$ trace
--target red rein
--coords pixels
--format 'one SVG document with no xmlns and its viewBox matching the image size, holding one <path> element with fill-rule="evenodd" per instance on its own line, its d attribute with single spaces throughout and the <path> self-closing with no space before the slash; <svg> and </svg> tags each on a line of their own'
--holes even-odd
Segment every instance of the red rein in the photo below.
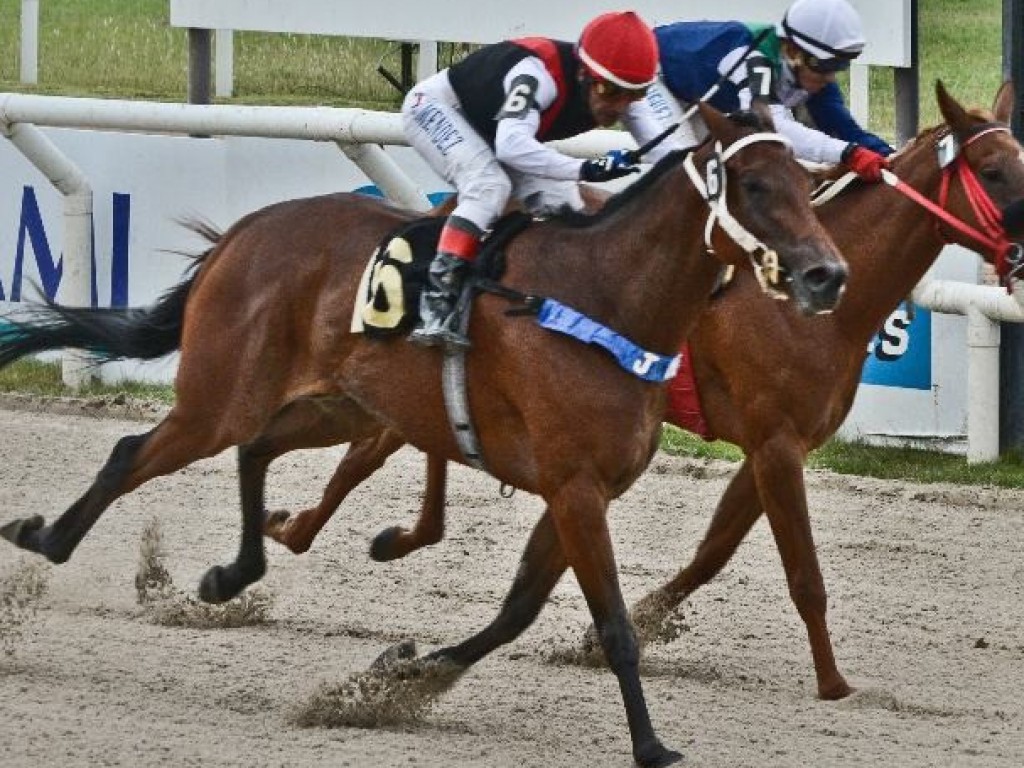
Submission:
<svg viewBox="0 0 1024 768">
<path fill-rule="evenodd" d="M 1019 250 L 1019 246 L 1008 239 L 1002 220 L 1002 214 L 984 189 L 962 154 L 958 153 L 956 159 L 944 168 L 938 204 L 926 198 L 889 171 L 883 171 L 883 179 L 891 186 L 905 196 L 927 209 L 944 223 L 977 242 L 994 255 L 996 271 L 1007 290 L 1011 290 L 1010 278 L 1018 261 L 1009 258 L 1009 254 Z M 955 217 L 945 209 L 953 176 L 958 174 L 976 219 L 981 226 L 980 230 Z M 1000 125 L 991 125 L 978 131 L 965 142 L 961 150 L 982 136 L 995 131 L 1009 131 L 1007 127 Z"/>
</svg>

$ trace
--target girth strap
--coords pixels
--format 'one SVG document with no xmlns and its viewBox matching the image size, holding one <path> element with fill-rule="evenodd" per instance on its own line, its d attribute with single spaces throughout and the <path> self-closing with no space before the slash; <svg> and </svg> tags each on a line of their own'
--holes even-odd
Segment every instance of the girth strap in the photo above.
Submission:
<svg viewBox="0 0 1024 768">
<path fill-rule="evenodd" d="M 446 346 L 442 364 L 442 390 L 450 425 L 458 446 L 467 463 L 477 469 L 486 470 L 478 437 L 474 429 L 468 401 L 468 390 L 466 384 L 466 348 Z M 468 337 L 468 328 L 473 296 L 476 290 L 471 278 L 461 293 L 456 310 L 458 319 L 458 330 L 464 337 Z"/>
</svg>

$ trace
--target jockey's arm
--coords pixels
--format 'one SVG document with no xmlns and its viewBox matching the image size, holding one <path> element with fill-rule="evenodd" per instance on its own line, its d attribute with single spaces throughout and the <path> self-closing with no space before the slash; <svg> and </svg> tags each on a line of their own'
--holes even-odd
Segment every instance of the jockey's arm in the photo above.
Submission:
<svg viewBox="0 0 1024 768">
<path fill-rule="evenodd" d="M 852 142 L 878 153 L 887 156 L 894 151 L 890 145 L 879 137 L 863 129 L 857 122 L 846 106 L 840 88 L 834 83 L 829 83 L 820 91 L 809 98 L 806 103 L 806 107 L 815 125 L 822 131 L 847 143 Z"/>
<path fill-rule="evenodd" d="M 562 154 L 537 140 L 541 119 L 541 110 L 551 105 L 557 96 L 557 86 L 540 61 L 532 56 L 522 61 L 510 70 L 505 79 L 506 101 L 498 115 L 495 139 L 495 155 L 499 162 L 522 173 L 559 180 L 577 180 L 580 175 L 582 161 Z"/>
<path fill-rule="evenodd" d="M 789 139 L 792 144 L 794 153 L 798 159 L 817 163 L 836 164 L 840 162 L 842 154 L 849 142 L 834 138 L 818 130 L 809 127 L 798 121 L 790 109 L 781 104 L 776 103 L 770 105 L 771 116 L 777 132 Z"/>
</svg>

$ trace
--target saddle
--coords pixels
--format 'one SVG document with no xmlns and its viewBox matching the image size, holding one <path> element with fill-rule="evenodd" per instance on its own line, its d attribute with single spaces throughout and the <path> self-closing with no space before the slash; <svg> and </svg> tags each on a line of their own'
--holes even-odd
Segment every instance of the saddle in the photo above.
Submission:
<svg viewBox="0 0 1024 768">
<path fill-rule="evenodd" d="M 407 334 L 419 321 L 420 295 L 427 283 L 429 266 L 434 256 L 445 217 L 432 216 L 418 219 L 403 225 L 386 236 L 370 257 L 358 287 L 350 331 L 363 333 L 369 338 L 385 339 Z M 512 212 L 502 217 L 482 240 L 480 252 L 466 280 L 461 305 L 470 301 L 473 294 L 483 284 L 492 285 L 500 281 L 506 267 L 504 247 L 531 223 L 531 216 L 521 212 Z"/>
</svg>

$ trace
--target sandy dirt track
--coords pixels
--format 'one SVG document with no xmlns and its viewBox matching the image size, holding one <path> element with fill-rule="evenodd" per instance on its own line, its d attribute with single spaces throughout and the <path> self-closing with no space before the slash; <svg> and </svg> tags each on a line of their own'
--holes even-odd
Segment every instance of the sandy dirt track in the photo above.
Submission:
<svg viewBox="0 0 1024 768">
<path fill-rule="evenodd" d="M 302 729 L 288 719 L 321 682 L 341 682 L 401 637 L 415 637 L 424 651 L 463 639 L 493 618 L 541 505 L 525 493 L 502 499 L 496 481 L 459 467 L 451 480 L 448 540 L 390 565 L 373 563 L 366 554 L 371 536 L 386 525 L 410 521 L 421 491 L 422 462 L 407 449 L 352 497 L 307 555 L 296 557 L 269 543 L 269 572 L 261 587 L 274 598 L 270 624 L 242 629 L 186 629 L 157 626 L 137 603 L 134 582 L 142 530 L 153 517 L 160 521 L 168 565 L 176 585 L 193 592 L 207 566 L 230 561 L 237 549 L 238 519 L 234 456 L 228 453 L 149 484 L 113 505 L 65 566 L 48 568 L 49 592 L 12 656 L 0 658 L 0 765 L 13 766 L 630 766 L 629 743 L 617 686 L 607 671 L 552 664 L 545 655 L 574 642 L 590 620 L 574 579 L 565 578 L 536 624 L 519 640 L 480 663 L 420 722 L 393 729 Z M 859 691 L 844 702 L 817 702 L 805 632 L 788 597 L 777 553 L 763 521 L 721 576 L 686 605 L 679 639 L 646 650 L 644 685 L 662 740 L 685 753 L 685 766 L 1024 766 L 1024 492 L 885 482 L 814 472 L 807 478 L 819 551 L 831 599 L 830 619 L 840 667 Z M 659 456 L 634 488 L 611 508 L 611 522 L 626 600 L 632 602 L 672 575 L 690 554 L 733 467 Z M 38 512 L 50 520 L 83 492 L 120 436 L 148 430 L 152 423 L 0 410 L 0 523 Z M 269 483 L 269 507 L 295 507 L 315 501 L 341 449 L 293 454 L 273 465 Z M 28 555 L 0 541 L 0 578 L 22 568 Z"/>
</svg>

